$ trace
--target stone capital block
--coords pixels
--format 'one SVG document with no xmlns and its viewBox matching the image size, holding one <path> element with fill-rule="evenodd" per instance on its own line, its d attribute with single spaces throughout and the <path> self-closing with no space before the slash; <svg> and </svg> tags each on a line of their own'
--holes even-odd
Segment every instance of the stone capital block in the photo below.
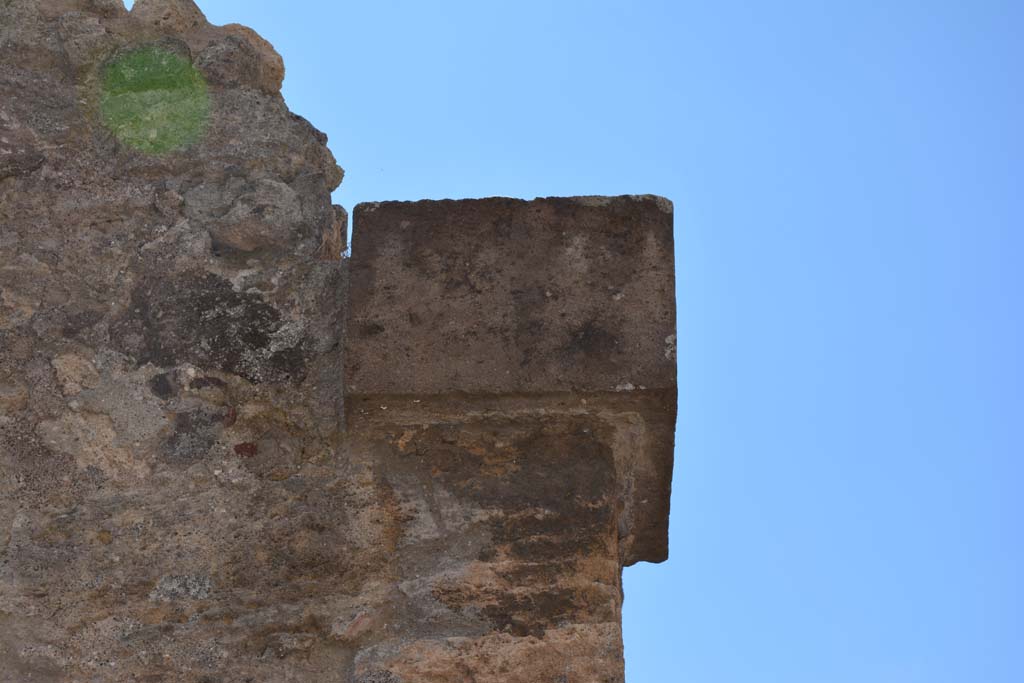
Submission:
<svg viewBox="0 0 1024 683">
<path fill-rule="evenodd" d="M 360 204 L 355 208 L 346 392 L 359 395 L 472 393 L 489 394 L 625 391 L 674 388 L 676 336 L 671 202 L 661 197 L 645 196 L 548 198 L 529 201 L 505 198 Z"/>
<path fill-rule="evenodd" d="M 361 204 L 355 208 L 346 348 L 346 390 L 349 428 L 359 431 L 367 421 L 405 421 L 410 425 L 441 421 L 458 432 L 494 414 L 510 414 L 523 421 L 541 415 L 588 415 L 603 421 L 615 465 L 607 494 L 618 506 L 618 554 L 623 564 L 665 560 L 676 403 L 673 219 L 671 203 L 662 197 L 643 196 L 544 198 L 531 201 L 503 198 Z M 559 495 L 571 495 L 575 483 L 566 475 Z"/>
</svg>

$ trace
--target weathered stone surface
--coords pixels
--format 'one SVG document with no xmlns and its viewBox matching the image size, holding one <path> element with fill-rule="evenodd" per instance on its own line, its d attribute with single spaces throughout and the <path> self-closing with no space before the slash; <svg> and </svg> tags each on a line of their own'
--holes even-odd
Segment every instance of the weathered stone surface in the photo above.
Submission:
<svg viewBox="0 0 1024 683">
<path fill-rule="evenodd" d="M 395 607 L 404 617 L 394 633 L 376 631 L 356 657 L 356 672 L 389 671 L 403 680 L 445 681 L 471 675 L 482 681 L 601 681 L 622 681 L 622 653 L 620 623 L 622 564 L 665 558 L 674 395 L 623 396 L 614 394 L 514 396 L 348 397 L 351 449 L 373 454 L 403 515 L 391 565 L 403 598 Z M 657 464 L 648 458 L 662 454 Z"/>
<path fill-rule="evenodd" d="M 206 17 L 192 0 L 136 0 L 131 11 L 132 17 L 142 24 L 159 28 L 166 31 L 176 33 L 182 33 L 200 28 L 206 25 Z"/>
<path fill-rule="evenodd" d="M 675 327 L 671 205 L 665 199 L 644 197 L 479 200 L 373 204 L 356 206 L 346 356 L 347 419 L 353 447 L 377 453 L 399 501 L 417 501 L 396 551 L 399 583 L 411 604 L 400 635 L 363 649 L 356 658 L 356 674 L 417 681 L 621 681 L 623 676 L 620 622 L 622 565 L 665 559 L 675 413 Z M 458 631 L 452 612 L 466 620 Z"/>
<path fill-rule="evenodd" d="M 273 51 L 247 31 L 209 26 L 192 2 L 138 1 L 130 14 L 114 3 L 11 0 L 0 10 L 0 681 L 344 680 L 353 655 L 326 644 L 334 617 L 366 594 L 362 586 L 380 564 L 376 527 L 353 514 L 352 505 L 375 505 L 375 478 L 340 458 L 341 346 L 345 272 L 337 217 L 328 195 L 342 177 L 320 133 L 288 111 L 273 84 Z M 104 68 L 119 55 L 142 47 L 179 55 L 204 74 L 210 105 L 209 119 L 198 141 L 154 155 L 117 139 L 100 115 Z"/>
<path fill-rule="evenodd" d="M 347 213 L 329 200 L 343 175 L 320 132 L 287 109 L 279 93 L 285 68 L 271 46 L 246 27 L 211 27 L 193 0 L 138 0 L 130 13 L 117 0 L 0 0 L 0 683 L 212 682 L 619 682 L 623 677 L 620 619 L 622 565 L 665 559 L 675 394 L 670 205 L 652 196 L 365 205 L 357 209 L 354 256 L 344 259 Z"/>
<path fill-rule="evenodd" d="M 654 196 L 550 198 L 527 201 L 502 198 L 456 201 L 386 202 L 356 206 L 352 280 L 353 293 L 347 384 L 352 393 L 371 394 L 471 392 L 490 393 L 569 391 L 609 391 L 672 387 L 675 381 L 675 313 L 671 203 Z"/>
</svg>

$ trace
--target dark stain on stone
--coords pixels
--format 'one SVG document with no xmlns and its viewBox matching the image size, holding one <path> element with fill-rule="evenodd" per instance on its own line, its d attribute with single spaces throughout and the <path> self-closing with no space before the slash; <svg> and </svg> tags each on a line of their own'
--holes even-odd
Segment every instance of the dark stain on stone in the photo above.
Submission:
<svg viewBox="0 0 1024 683">
<path fill-rule="evenodd" d="M 526 591 L 504 592 L 467 585 L 438 586 L 432 592 L 433 597 L 450 609 L 457 610 L 468 608 L 479 613 L 491 622 L 495 630 L 509 633 L 515 636 L 529 636 L 542 637 L 545 630 L 566 621 L 570 621 L 586 610 L 586 595 L 571 590 L 554 588 L 538 590 L 529 589 L 530 584 L 520 584 Z M 549 574 L 548 581 L 556 581 L 557 577 Z"/>
<path fill-rule="evenodd" d="M 486 605 L 481 612 L 490 620 L 497 630 L 505 631 L 517 636 L 528 636 L 543 637 L 546 629 L 572 617 L 579 607 L 571 591 L 563 590 L 551 590 L 524 594 L 504 594 L 498 599 L 497 604 Z"/>
<path fill-rule="evenodd" d="M 111 336 L 118 341 L 122 350 L 134 356 L 139 367 L 149 362 L 159 367 L 171 367 L 186 362 L 241 376 L 253 383 L 301 381 L 306 373 L 305 339 L 293 343 L 278 336 L 284 325 L 280 312 L 257 294 L 235 292 L 228 281 L 207 272 L 166 279 L 149 278 L 133 289 L 130 309 L 114 324 Z"/>
<path fill-rule="evenodd" d="M 563 350 L 572 353 L 583 353 L 589 355 L 605 356 L 616 351 L 618 346 L 618 339 L 612 334 L 602 327 L 593 319 L 570 331 L 570 338 Z"/>
<path fill-rule="evenodd" d="M 364 337 L 375 336 L 385 331 L 385 327 L 379 323 L 373 322 L 362 324 L 359 328 L 359 334 Z"/>
<path fill-rule="evenodd" d="M 258 447 L 256 443 L 250 442 L 245 442 L 234 445 L 234 452 L 241 457 L 254 457 L 258 452 Z"/>
<path fill-rule="evenodd" d="M 149 382 L 149 387 L 153 394 L 162 399 L 166 400 L 174 396 L 175 392 L 175 387 L 170 377 L 169 373 L 161 373 L 151 378 Z"/>
<path fill-rule="evenodd" d="M 65 321 L 62 331 L 63 336 L 68 337 L 75 337 L 84 331 L 92 327 L 102 320 L 104 315 L 103 311 L 85 310 L 84 311 L 68 314 Z"/>
<path fill-rule="evenodd" d="M 196 390 L 199 390 L 210 387 L 222 388 L 226 386 L 226 383 L 218 378 L 210 376 L 204 376 L 197 378 L 191 382 L 191 387 Z"/>
</svg>

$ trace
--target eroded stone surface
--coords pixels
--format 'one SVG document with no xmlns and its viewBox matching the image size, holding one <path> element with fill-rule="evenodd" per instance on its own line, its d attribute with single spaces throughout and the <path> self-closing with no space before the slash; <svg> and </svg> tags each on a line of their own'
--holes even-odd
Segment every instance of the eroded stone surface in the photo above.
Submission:
<svg viewBox="0 0 1024 683">
<path fill-rule="evenodd" d="M 341 340 L 345 268 L 336 212 L 328 195 L 342 178 L 322 134 L 288 111 L 280 96 L 280 60 L 269 46 L 246 29 L 211 27 L 191 1 L 138 0 L 131 14 L 112 2 L 9 0 L 0 8 L 0 681 L 49 681 L 344 680 L 354 654 L 323 647 L 333 619 L 361 596 L 380 563 L 378 526 L 352 517 L 349 506 L 375 504 L 377 487 L 372 472 L 339 459 Z M 203 75 L 208 87 L 210 117 L 199 138 L 165 148 L 125 144 L 102 116 L 103 70 L 119 56 L 149 49 L 178 56 Z"/>
<path fill-rule="evenodd" d="M 354 293 L 350 333 L 354 352 L 349 359 L 347 380 L 350 392 L 368 394 L 473 392 L 494 393 L 626 390 L 675 386 L 675 311 L 671 204 L 656 196 L 540 198 L 532 201 L 503 198 L 361 204 L 355 210 L 352 281 Z"/>
<path fill-rule="evenodd" d="M 102 683 L 123 681 L 221 683 L 280 681 L 399 683 L 443 681 L 585 683 L 622 681 L 621 567 L 665 558 L 675 396 L 670 206 L 655 197 L 366 205 L 357 212 L 355 255 L 342 261 L 347 213 L 329 201 L 342 176 L 321 132 L 288 111 L 279 93 L 284 67 L 273 47 L 246 27 L 212 27 L 192 0 L 138 0 L 130 13 L 116 0 L 0 0 L 0 682 Z M 134 143 L 174 117 L 146 88 L 134 103 L 132 136 L 118 135 L 103 114 L 104 72 L 111 62 L 142 49 L 171 55 L 201 75 L 210 108 L 203 126 L 171 145 Z M 346 307 L 353 308 L 353 334 L 344 337 Z"/>
</svg>

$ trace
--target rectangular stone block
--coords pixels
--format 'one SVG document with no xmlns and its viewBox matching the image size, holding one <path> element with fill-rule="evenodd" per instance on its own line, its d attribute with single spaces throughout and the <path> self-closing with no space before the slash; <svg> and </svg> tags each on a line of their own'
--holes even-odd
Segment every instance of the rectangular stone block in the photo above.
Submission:
<svg viewBox="0 0 1024 683">
<path fill-rule="evenodd" d="M 461 434 L 483 416 L 502 415 L 527 423 L 542 416 L 593 417 L 605 425 L 604 443 L 614 455 L 614 473 L 607 488 L 616 509 L 616 553 L 622 564 L 665 560 L 676 407 L 674 262 L 672 205 L 667 200 L 652 196 L 543 198 L 531 201 L 502 198 L 362 204 L 355 208 L 348 325 L 346 332 L 346 409 L 349 434 L 361 434 L 380 422 L 399 435 L 416 433 L 412 426 L 444 422 Z M 569 472 L 586 467 L 588 462 L 566 447 L 559 452 Z M 554 502 L 576 490 L 569 478 L 556 474 Z M 486 461 L 490 449 L 480 448 L 476 456 Z"/>
<path fill-rule="evenodd" d="M 381 444 L 397 445 L 400 452 L 421 461 L 441 487 L 452 450 L 462 443 L 467 487 L 492 504 L 511 495 L 509 509 L 547 508 L 549 514 L 580 498 L 586 486 L 582 483 L 601 458 L 610 457 L 611 467 L 601 487 L 615 511 L 617 535 L 615 554 L 620 564 L 664 561 L 668 556 L 668 528 L 673 462 L 676 398 L 674 390 L 650 390 L 593 394 L 442 395 L 419 398 L 408 396 L 351 396 L 346 406 L 350 453 L 375 451 L 386 462 L 394 459 L 378 451 Z M 514 492 L 540 496 L 531 505 L 517 505 Z M 489 473 L 502 471 L 502 478 L 488 483 Z M 439 437 L 431 441 L 423 441 L 425 431 Z M 415 488 L 433 485 L 429 480 L 417 481 Z M 575 528 L 578 537 L 580 525 L 566 520 L 565 526 Z M 590 513 L 597 509 L 592 500 L 586 504 Z M 497 463 L 510 461 L 507 471 Z"/>
<path fill-rule="evenodd" d="M 355 208 L 345 393 L 359 395 L 471 393 L 476 394 L 621 391 L 675 388 L 675 314 L 672 204 L 664 198 L 647 196 L 547 198 L 530 201 L 504 198 L 360 204 Z"/>
</svg>

